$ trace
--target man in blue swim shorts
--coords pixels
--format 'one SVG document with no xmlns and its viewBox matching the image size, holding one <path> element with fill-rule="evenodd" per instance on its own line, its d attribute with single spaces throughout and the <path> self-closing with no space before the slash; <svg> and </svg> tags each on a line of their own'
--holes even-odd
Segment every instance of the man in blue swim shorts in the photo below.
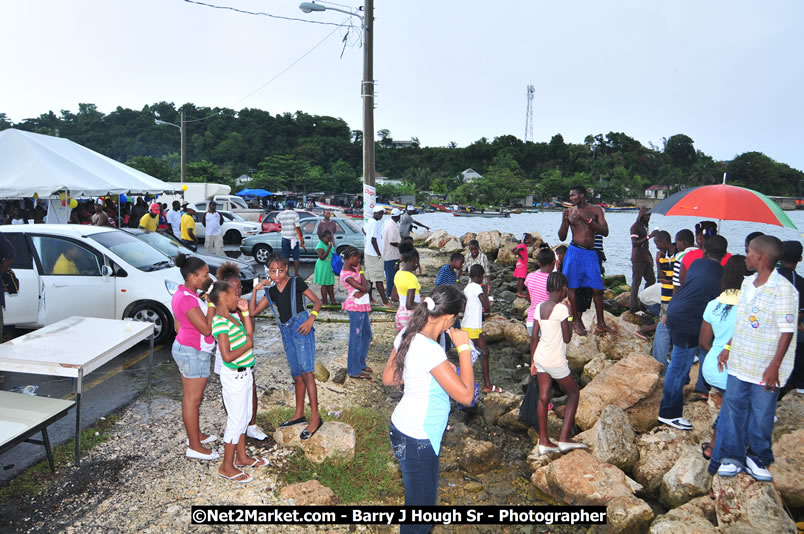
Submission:
<svg viewBox="0 0 804 534">
<path fill-rule="evenodd" d="M 599 259 L 594 247 L 596 234 L 608 237 L 609 230 L 601 207 L 586 202 L 586 188 L 579 185 L 570 190 L 570 202 L 572 206 L 564 211 L 561 225 L 558 232 L 559 239 L 565 241 L 571 226 L 572 230 L 572 240 L 564 258 L 562 269 L 569 281 L 568 295 L 575 332 L 579 335 L 586 335 L 587 333 L 577 308 L 575 290 L 581 288 L 587 287 L 592 289 L 596 312 L 598 333 L 617 333 L 606 325 L 603 310 L 603 283 Z"/>
</svg>

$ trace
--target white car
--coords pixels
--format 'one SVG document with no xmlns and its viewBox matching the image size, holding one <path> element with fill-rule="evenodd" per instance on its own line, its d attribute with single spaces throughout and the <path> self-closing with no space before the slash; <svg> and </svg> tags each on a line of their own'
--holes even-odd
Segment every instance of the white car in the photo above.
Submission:
<svg viewBox="0 0 804 534">
<path fill-rule="evenodd" d="M 155 343 L 166 342 L 174 333 L 171 305 L 172 294 L 183 281 L 180 271 L 163 253 L 126 232 L 108 227 L 56 224 L 38 224 L 34 225 L 2 225 L 0 230 L 11 242 L 17 254 L 12 267 L 21 284 L 17 295 L 6 295 L 5 324 L 25 328 L 36 328 L 57 322 L 71 316 L 82 316 L 115 319 L 131 318 L 155 323 Z M 67 264 L 62 255 L 69 257 L 79 274 L 61 273 Z"/>
<path fill-rule="evenodd" d="M 260 223 L 251 222 L 244 219 L 240 215 L 225 211 L 219 211 L 224 218 L 224 222 L 221 228 L 222 230 L 224 243 L 239 243 L 245 238 L 250 236 L 259 234 L 262 228 Z M 204 239 L 205 235 L 204 218 L 206 212 L 197 211 L 195 218 L 196 222 L 196 229 L 195 234 L 199 241 Z"/>
</svg>

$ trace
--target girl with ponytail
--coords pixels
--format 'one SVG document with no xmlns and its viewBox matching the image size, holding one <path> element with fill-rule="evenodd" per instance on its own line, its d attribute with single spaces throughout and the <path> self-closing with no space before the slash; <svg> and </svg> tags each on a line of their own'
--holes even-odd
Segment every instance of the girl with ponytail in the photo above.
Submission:
<svg viewBox="0 0 804 534">
<path fill-rule="evenodd" d="M 394 454 L 400 463 L 406 497 L 405 505 L 432 506 L 436 504 L 439 475 L 439 456 L 441 442 L 450 411 L 450 397 L 463 404 L 471 405 L 474 395 L 474 381 L 469 337 L 466 332 L 451 327 L 465 305 L 465 295 L 452 285 L 438 286 L 415 308 L 405 329 L 397 337 L 383 374 L 383 383 L 390 386 L 404 384 L 404 395 L 392 414 L 389 435 Z M 462 372 L 459 376 L 437 340 L 445 331 L 457 347 Z M 402 525 L 401 532 L 428 532 L 432 525 Z"/>
</svg>

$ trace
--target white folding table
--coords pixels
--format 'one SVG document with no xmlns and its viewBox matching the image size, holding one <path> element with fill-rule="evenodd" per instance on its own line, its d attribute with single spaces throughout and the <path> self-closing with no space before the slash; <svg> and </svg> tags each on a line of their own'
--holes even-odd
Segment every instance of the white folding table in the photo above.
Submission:
<svg viewBox="0 0 804 534">
<path fill-rule="evenodd" d="M 75 379 L 76 409 L 75 463 L 80 466 L 80 437 L 82 382 L 84 377 L 141 341 L 150 340 L 148 363 L 147 396 L 150 411 L 151 391 L 151 374 L 154 344 L 154 325 L 149 322 L 105 319 L 74 316 L 34 331 L 0 345 L 0 371 L 71 377 Z"/>
</svg>

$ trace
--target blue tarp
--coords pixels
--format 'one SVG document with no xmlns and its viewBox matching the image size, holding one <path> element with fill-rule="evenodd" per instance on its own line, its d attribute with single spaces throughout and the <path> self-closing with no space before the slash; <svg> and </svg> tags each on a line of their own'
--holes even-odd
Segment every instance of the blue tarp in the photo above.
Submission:
<svg viewBox="0 0 804 534">
<path fill-rule="evenodd" d="M 239 196 L 253 196 L 262 197 L 271 196 L 275 194 L 275 193 L 270 192 L 263 189 L 245 189 L 235 194 Z"/>
</svg>

